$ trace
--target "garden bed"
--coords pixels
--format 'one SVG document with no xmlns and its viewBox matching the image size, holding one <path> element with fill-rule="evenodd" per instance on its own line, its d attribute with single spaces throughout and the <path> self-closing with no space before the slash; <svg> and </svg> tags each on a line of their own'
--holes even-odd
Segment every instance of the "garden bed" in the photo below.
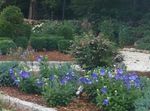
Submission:
<svg viewBox="0 0 150 111">
<path fill-rule="evenodd" d="M 43 98 L 42 97 L 42 96 L 35 94 L 37 95 L 31 94 L 27 94 L 20 91 L 16 88 L 10 87 L 0 87 L 0 91 L 7 95 L 18 98 L 22 100 L 28 101 L 31 102 L 36 103 L 43 106 L 47 106 L 47 105 Z M 59 106 L 58 108 L 57 106 L 57 110 L 60 111 L 99 111 L 97 107 L 94 105 L 90 103 L 84 98 L 80 98 L 73 100 L 71 103 L 64 107 Z"/>
<path fill-rule="evenodd" d="M 62 53 L 58 51 L 51 51 L 47 52 L 35 52 L 31 54 L 33 55 L 29 55 L 31 56 L 26 59 L 31 61 L 32 60 L 33 61 L 37 59 L 35 58 L 39 56 L 40 55 L 44 55 L 42 56 L 47 55 L 50 62 L 51 61 L 72 61 L 73 59 L 73 57 L 71 55 Z M 17 56 L 12 57 L 14 56 L 4 55 L 0 55 L 0 61 L 7 61 L 16 60 L 21 59 L 16 57 Z"/>
</svg>

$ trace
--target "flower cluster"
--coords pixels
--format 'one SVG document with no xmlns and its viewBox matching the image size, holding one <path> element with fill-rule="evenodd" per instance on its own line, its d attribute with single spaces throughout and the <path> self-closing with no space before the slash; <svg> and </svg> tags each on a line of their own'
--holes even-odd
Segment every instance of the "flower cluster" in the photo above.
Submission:
<svg viewBox="0 0 150 111">
<path fill-rule="evenodd" d="M 9 73 L 14 82 L 14 84 L 18 86 L 21 80 L 26 79 L 30 77 L 30 72 L 22 70 L 16 70 L 11 68 L 9 71 Z"/>
<path fill-rule="evenodd" d="M 112 71 L 111 69 L 98 68 L 96 69 L 88 72 L 86 76 L 82 77 L 79 78 L 80 83 L 83 84 L 80 86 L 83 86 L 91 101 L 96 103 L 103 109 L 107 111 L 108 110 L 113 110 L 108 108 L 111 108 L 106 106 L 109 106 L 114 107 L 113 104 L 119 105 L 116 107 L 120 107 L 124 108 L 125 104 L 128 103 L 128 99 L 131 99 L 131 101 L 136 98 L 135 94 L 132 93 L 140 90 L 141 86 L 141 84 L 139 76 L 135 73 L 128 73 L 121 69 L 116 69 L 116 71 Z M 119 102 L 118 98 L 125 100 L 120 102 Z M 127 95 L 126 96 L 126 97 L 123 96 Z M 115 102 L 118 101 L 118 103 Z"/>
</svg>

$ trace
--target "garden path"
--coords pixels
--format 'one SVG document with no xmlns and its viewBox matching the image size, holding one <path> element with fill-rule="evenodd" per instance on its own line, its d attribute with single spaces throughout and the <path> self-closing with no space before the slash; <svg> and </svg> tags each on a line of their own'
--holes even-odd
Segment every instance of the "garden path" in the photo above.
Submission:
<svg viewBox="0 0 150 111">
<path fill-rule="evenodd" d="M 125 48 L 121 50 L 120 49 L 120 53 L 124 56 L 124 62 L 127 67 L 127 70 L 130 71 L 136 71 L 145 72 L 149 72 L 150 70 L 150 52 L 142 50 L 138 50 L 133 48 Z"/>
</svg>

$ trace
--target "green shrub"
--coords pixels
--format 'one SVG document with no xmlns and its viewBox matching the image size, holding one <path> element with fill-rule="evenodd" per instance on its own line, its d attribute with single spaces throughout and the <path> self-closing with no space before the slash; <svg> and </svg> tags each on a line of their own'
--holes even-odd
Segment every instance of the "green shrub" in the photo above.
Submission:
<svg viewBox="0 0 150 111">
<path fill-rule="evenodd" d="M 4 37 L 0 37 L 0 41 L 3 40 L 12 40 L 10 38 Z"/>
<path fill-rule="evenodd" d="M 136 43 L 136 47 L 140 49 L 146 50 L 150 50 L 150 36 L 146 36 L 148 37 L 145 37 L 141 39 L 139 39 Z"/>
<path fill-rule="evenodd" d="M 78 75 L 75 71 L 70 65 L 71 64 L 54 65 L 51 67 L 49 67 L 48 60 L 48 58 L 44 56 L 45 57 L 40 56 L 36 59 L 40 62 L 40 76 L 44 82 L 43 91 L 42 95 L 43 95 L 44 98 L 49 106 L 67 105 L 75 96 L 75 92 L 77 87 L 76 81 L 78 80 Z"/>
<path fill-rule="evenodd" d="M 134 39 L 137 39 L 133 36 L 132 29 L 131 27 L 123 26 L 120 28 L 119 37 L 119 44 L 122 46 L 133 45 L 136 40 Z"/>
<path fill-rule="evenodd" d="M 74 30 L 72 25 L 66 22 L 63 22 L 61 26 L 60 25 L 59 29 L 57 33 L 62 36 L 64 36 L 65 39 L 71 39 L 72 41 L 73 37 L 73 32 L 74 34 L 73 30 Z"/>
<path fill-rule="evenodd" d="M 21 36 L 26 37 L 29 39 L 31 32 L 31 28 L 27 23 L 26 25 L 23 21 L 23 15 L 21 11 L 18 7 L 13 6 L 9 6 L 7 7 L 1 12 L 0 19 L 0 36 L 9 37 L 13 38 L 11 39 L 16 39 L 16 38 Z"/>
<path fill-rule="evenodd" d="M 0 43 L 0 50 L 2 54 L 7 54 L 9 52 L 10 48 L 13 48 L 11 49 L 16 48 L 16 44 L 11 40 L 1 40 Z"/>
<path fill-rule="evenodd" d="M 42 38 L 37 37 L 39 38 L 37 38 L 33 37 L 35 38 L 32 37 L 30 41 L 31 43 L 32 48 L 37 50 L 40 51 L 44 49 L 45 48 L 46 50 L 47 43 L 47 39 L 45 38 L 40 37 Z"/>
<path fill-rule="evenodd" d="M 45 34 L 50 34 L 57 35 L 58 29 L 59 31 L 60 23 L 59 21 L 47 21 L 49 22 L 45 22 L 42 26 L 42 33 Z"/>
<path fill-rule="evenodd" d="M 89 71 L 86 76 L 80 78 L 80 82 L 81 82 L 84 88 L 84 90 L 89 98 L 89 100 L 96 103 L 99 108 L 103 111 L 134 111 L 134 101 L 141 96 L 141 91 L 140 86 L 141 88 L 140 79 L 135 73 L 131 73 L 129 74 L 125 72 L 124 73 L 122 69 L 117 69 L 116 72 L 113 72 L 112 69 L 106 68 L 108 69 L 101 68 L 97 68 L 93 71 Z"/>
<path fill-rule="evenodd" d="M 52 84 L 48 84 L 48 85 L 44 87 L 43 96 L 49 106 L 54 106 L 52 107 L 59 106 L 64 106 L 71 102 L 75 96 L 75 89 L 73 85 L 68 83 L 68 84 L 61 85 L 59 81 L 54 80 Z M 54 82 L 55 81 L 57 82 Z"/>
<path fill-rule="evenodd" d="M 20 90 L 26 93 L 34 94 L 38 94 L 41 93 L 42 90 L 41 87 L 38 87 L 37 82 L 37 77 L 34 76 L 36 75 L 33 75 L 29 70 L 28 72 L 29 68 L 26 64 L 22 63 L 21 62 L 18 66 L 18 67 L 11 68 L 9 72 L 9 75 L 13 81 L 13 85 L 18 87 L 19 89 Z"/>
<path fill-rule="evenodd" d="M 145 77 L 141 77 L 141 82 L 143 87 L 142 90 L 142 96 L 136 99 L 136 101 L 134 103 L 135 107 L 135 111 L 149 111 L 150 106 L 149 102 L 150 104 L 150 93 L 149 92 L 150 88 L 149 83 L 150 85 L 150 79 Z"/>
<path fill-rule="evenodd" d="M 53 38 L 49 37 L 32 37 L 31 40 L 31 46 L 35 49 L 39 51 L 44 49 L 49 50 L 58 50 L 58 41 L 64 39 L 61 37 L 57 37 Z"/>
<path fill-rule="evenodd" d="M 44 35 L 42 36 L 53 35 L 57 35 L 62 36 L 66 39 L 73 39 L 74 30 L 74 26 L 70 23 L 66 21 L 61 22 L 59 21 L 47 21 L 47 22 L 39 24 L 40 25 L 35 25 L 32 29 L 33 35 L 35 36 Z"/>
<path fill-rule="evenodd" d="M 110 20 L 112 19 L 108 20 L 107 19 L 103 21 L 98 24 L 98 28 L 101 33 L 103 33 L 106 38 L 114 42 L 118 42 L 118 38 L 119 28 L 120 27 L 118 22 L 115 20 Z"/>
<path fill-rule="evenodd" d="M 116 50 L 117 52 L 115 45 L 111 42 L 103 37 L 99 36 L 100 37 L 96 37 L 92 34 L 87 34 L 82 36 L 84 36 L 84 37 L 80 39 L 75 41 L 73 45 L 71 47 L 71 51 L 72 55 L 76 58 L 77 62 L 84 68 L 94 68 L 98 66 L 110 66 L 112 62 L 113 57 L 116 55 Z"/>
<path fill-rule="evenodd" d="M 58 47 L 59 51 L 64 52 L 64 53 L 68 50 L 71 45 L 71 41 L 69 40 L 60 40 L 58 43 Z"/>
<path fill-rule="evenodd" d="M 33 94 L 39 94 L 43 91 L 42 90 L 41 88 L 37 86 L 36 81 L 37 80 L 36 77 L 35 77 L 32 75 L 30 75 L 30 77 L 25 79 L 21 79 L 20 83 L 19 84 L 19 89 L 24 92 L 26 93 Z"/>
<path fill-rule="evenodd" d="M 14 41 L 17 46 L 17 47 L 21 47 L 25 49 L 26 49 L 28 44 L 28 40 L 27 37 L 17 37 Z"/>
<path fill-rule="evenodd" d="M 4 63 L 0 63 L 0 86 L 13 86 L 14 84 L 13 85 L 13 80 L 10 75 L 9 72 L 10 69 L 14 67 L 17 67 L 18 65 L 18 63 L 16 62 L 6 62 Z"/>
<path fill-rule="evenodd" d="M 12 31 L 13 38 L 12 36 L 13 40 L 18 39 L 18 37 L 26 37 L 28 40 L 30 38 L 31 32 L 31 26 L 27 24 L 23 24 L 25 23 L 21 24 L 17 24 L 13 25 L 13 31 L 12 29 L 13 33 Z"/>
<path fill-rule="evenodd" d="M 4 9 L 3 10 L 1 13 L 1 15 L 0 15 L 2 20 L 6 20 L 8 22 L 12 24 L 22 24 L 23 22 L 23 15 L 21 11 L 18 7 L 14 6 L 9 6 Z"/>
</svg>

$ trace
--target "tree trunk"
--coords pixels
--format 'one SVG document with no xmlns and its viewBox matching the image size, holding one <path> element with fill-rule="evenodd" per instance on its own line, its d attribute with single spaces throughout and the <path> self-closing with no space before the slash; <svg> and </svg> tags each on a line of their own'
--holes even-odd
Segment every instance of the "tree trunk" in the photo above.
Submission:
<svg viewBox="0 0 150 111">
<path fill-rule="evenodd" d="M 66 4 L 66 0 L 63 0 L 62 11 L 62 20 L 64 20 L 65 16 L 65 10 Z"/>
<path fill-rule="evenodd" d="M 35 19 L 36 11 L 36 0 L 30 0 L 30 1 L 29 14 L 28 19 Z"/>
</svg>

